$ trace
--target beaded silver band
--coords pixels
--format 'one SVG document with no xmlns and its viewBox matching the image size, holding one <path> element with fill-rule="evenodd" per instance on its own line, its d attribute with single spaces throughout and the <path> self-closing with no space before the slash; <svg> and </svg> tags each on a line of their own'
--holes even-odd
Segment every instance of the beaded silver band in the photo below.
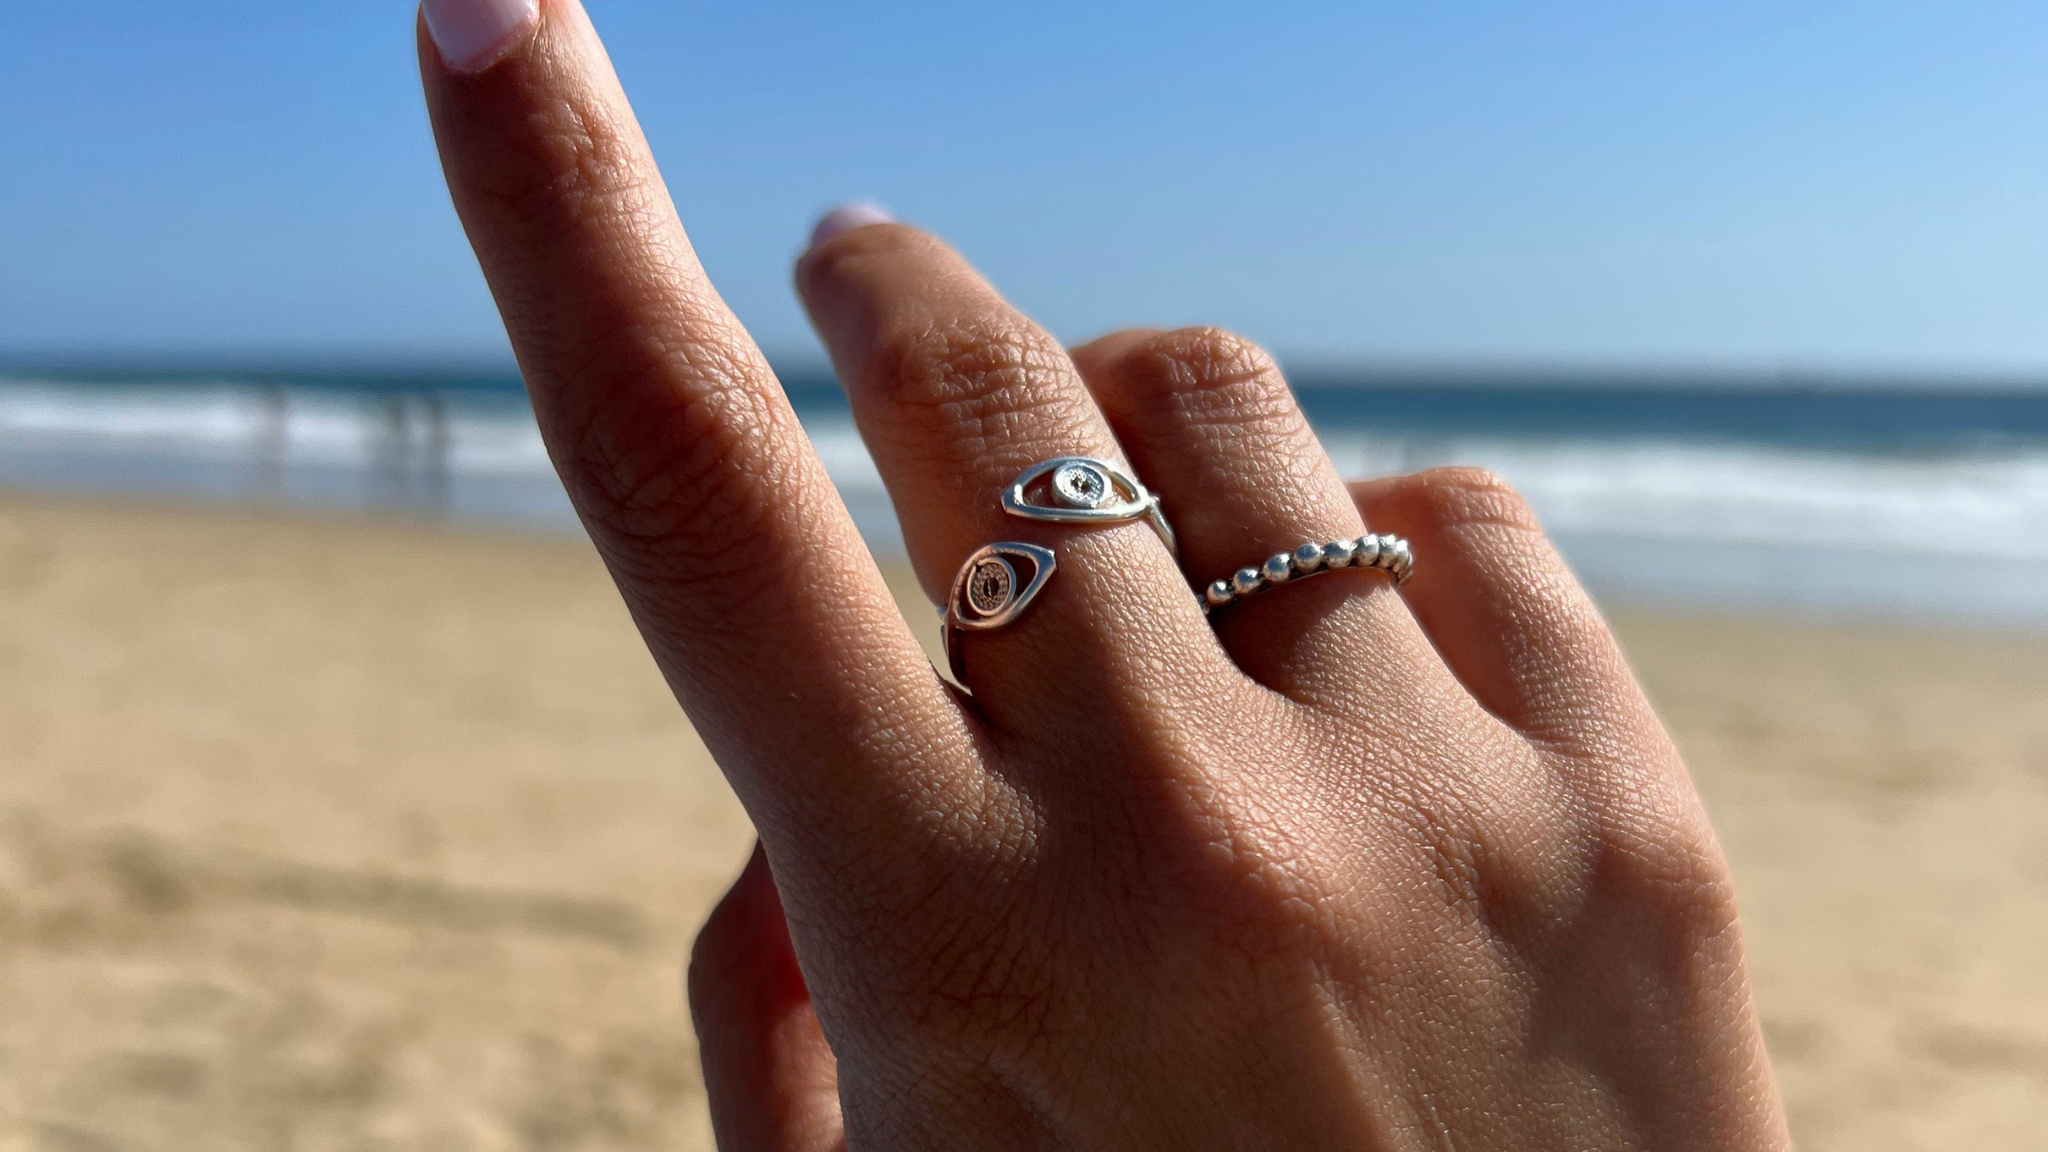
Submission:
<svg viewBox="0 0 2048 1152">
<path fill-rule="evenodd" d="M 1413 559 L 1408 542 L 1398 536 L 1367 534 L 1361 537 L 1322 544 L 1307 543 L 1292 551 L 1278 552 L 1259 565 L 1242 569 L 1230 577 L 1212 582 L 1199 596 L 1204 613 L 1215 612 L 1269 588 L 1292 581 L 1346 568 L 1375 569 L 1388 573 L 1398 585 L 1405 584 L 1413 572 Z"/>
</svg>

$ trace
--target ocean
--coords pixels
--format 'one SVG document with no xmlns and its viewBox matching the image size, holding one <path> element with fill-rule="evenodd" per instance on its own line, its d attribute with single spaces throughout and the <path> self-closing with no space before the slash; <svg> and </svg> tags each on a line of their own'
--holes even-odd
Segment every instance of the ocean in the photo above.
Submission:
<svg viewBox="0 0 2048 1152">
<path fill-rule="evenodd" d="M 1356 477 L 1453 463 L 1489 466 L 1520 487 L 1594 593 L 1610 603 L 1748 608 L 1905 620 L 1929 616 L 2048 624 L 2048 389 L 1933 384 L 1906 379 L 1842 381 L 1499 371 L 1472 373 L 1314 369 L 1295 374 L 1303 405 L 1342 471 Z M 309 372 L 143 368 L 0 369 L 0 485 L 29 490 L 133 495 L 411 516 L 499 528 L 575 532 L 577 523 L 553 474 L 515 376 L 434 372 Z M 901 541 L 884 491 L 834 382 L 815 371 L 785 371 L 785 386 L 846 502 L 878 553 L 900 555 Z"/>
</svg>

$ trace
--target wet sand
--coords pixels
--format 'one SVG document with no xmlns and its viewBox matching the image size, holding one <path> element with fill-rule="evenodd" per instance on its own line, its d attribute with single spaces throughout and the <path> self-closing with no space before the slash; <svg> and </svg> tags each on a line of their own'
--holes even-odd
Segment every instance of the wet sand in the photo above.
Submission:
<svg viewBox="0 0 2048 1152">
<path fill-rule="evenodd" d="M 410 526 L 8 497 L 0 505 L 0 1149 L 696 1149 L 709 1147 L 679 975 L 692 930 L 750 844 L 746 822 L 661 684 L 602 571 L 580 542 L 464 534 Z M 2034 975 L 2048 949 L 2048 638 L 1620 613 L 1616 624 L 1689 757 L 1735 865 L 1769 1037 L 1804 1150 L 2038 1149 L 2048 1113 L 2048 991 Z"/>
</svg>

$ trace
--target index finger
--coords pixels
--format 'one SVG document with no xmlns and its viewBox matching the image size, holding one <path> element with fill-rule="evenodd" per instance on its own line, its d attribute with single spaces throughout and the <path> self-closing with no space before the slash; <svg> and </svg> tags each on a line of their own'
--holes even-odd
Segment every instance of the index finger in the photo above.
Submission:
<svg viewBox="0 0 2048 1152">
<path fill-rule="evenodd" d="M 962 717 L 915 643 L 769 367 L 701 270 L 601 44 L 576 0 L 543 0 L 489 44 L 467 27 L 434 25 L 451 51 L 437 50 L 426 16 L 520 11 L 517 4 L 438 5 L 421 20 L 420 49 L 429 110 L 454 201 L 506 323 L 553 462 L 666 677 L 771 846 L 791 833 L 832 832 L 809 840 L 819 854 L 878 807 L 934 796 L 948 780 L 905 781 L 962 763 L 968 743 Z"/>
</svg>

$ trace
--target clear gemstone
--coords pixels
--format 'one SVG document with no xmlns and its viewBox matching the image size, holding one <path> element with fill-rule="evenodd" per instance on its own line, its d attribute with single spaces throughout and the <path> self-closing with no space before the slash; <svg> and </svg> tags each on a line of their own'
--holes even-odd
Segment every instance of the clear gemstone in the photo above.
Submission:
<svg viewBox="0 0 2048 1152">
<path fill-rule="evenodd" d="M 1055 498 L 1065 506 L 1080 508 L 1096 508 L 1107 502 L 1111 495 L 1111 487 L 1108 475 L 1096 465 L 1082 462 L 1073 462 L 1062 466 L 1053 473 L 1052 488 Z"/>
</svg>

